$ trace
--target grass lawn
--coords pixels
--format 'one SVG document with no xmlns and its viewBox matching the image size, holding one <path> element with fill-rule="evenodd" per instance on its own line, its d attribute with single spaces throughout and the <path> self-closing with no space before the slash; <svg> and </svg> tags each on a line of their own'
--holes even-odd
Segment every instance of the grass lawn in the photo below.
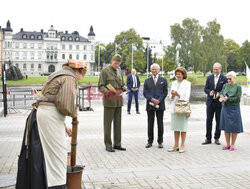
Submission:
<svg viewBox="0 0 250 189">
<path fill-rule="evenodd" d="M 28 77 L 27 81 L 25 78 L 23 80 L 15 81 L 7 81 L 7 86 L 41 86 L 46 81 L 48 77 L 44 76 L 40 77 Z M 188 80 L 192 82 L 192 85 L 200 86 L 204 86 L 206 81 L 206 77 L 193 75 L 188 75 Z M 81 84 L 90 83 L 94 85 L 97 85 L 98 81 L 98 77 L 96 76 L 85 76 L 80 82 L 79 80 L 80 86 Z M 238 76 L 236 79 L 237 83 L 241 85 L 245 85 L 247 84 L 247 80 L 246 76 Z M 146 76 L 142 75 L 144 76 L 139 76 L 141 83 L 144 83 Z M 124 76 L 124 82 L 126 82 L 126 76 Z M 169 83 L 169 76 L 166 76 L 166 77 Z M 0 82 L 0 85 L 2 85 L 2 82 Z"/>
</svg>

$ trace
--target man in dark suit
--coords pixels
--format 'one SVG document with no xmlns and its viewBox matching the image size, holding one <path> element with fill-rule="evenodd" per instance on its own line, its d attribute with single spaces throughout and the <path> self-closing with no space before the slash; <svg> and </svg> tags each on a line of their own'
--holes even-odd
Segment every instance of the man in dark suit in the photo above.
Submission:
<svg viewBox="0 0 250 189">
<path fill-rule="evenodd" d="M 222 68 L 220 63 L 215 63 L 213 66 L 213 75 L 208 76 L 206 82 L 206 84 L 204 90 L 207 95 L 206 103 L 207 107 L 206 132 L 206 138 L 205 142 L 201 143 L 204 145 L 207 144 L 211 144 L 212 132 L 212 126 L 214 114 L 215 114 L 216 125 L 216 129 L 214 135 L 215 143 L 220 146 L 220 142 L 219 140 L 221 133 L 220 128 L 219 130 L 220 124 L 220 117 L 222 104 L 219 101 L 219 96 L 221 91 L 224 84 L 227 83 L 227 78 L 223 75 L 221 74 L 221 70 Z"/>
<path fill-rule="evenodd" d="M 148 119 L 148 142 L 146 146 L 144 147 L 149 148 L 153 145 L 152 144 L 154 139 L 154 123 L 155 113 L 156 115 L 158 127 L 158 146 L 159 148 L 163 148 L 163 134 L 164 130 L 163 125 L 163 117 L 165 109 L 165 99 L 168 93 L 168 86 L 167 81 L 164 77 L 160 77 L 158 74 L 160 70 L 160 66 L 157 64 L 152 64 L 151 67 L 152 76 L 145 80 L 144 85 L 143 94 L 144 96 L 147 100 L 146 108 Z"/>
<path fill-rule="evenodd" d="M 128 114 L 132 114 L 130 112 L 131 108 L 131 104 L 133 96 L 134 96 L 135 99 L 136 111 L 137 114 L 140 114 L 139 110 L 138 95 L 139 90 L 140 86 L 140 81 L 135 69 L 132 69 L 131 72 L 132 73 L 128 75 L 127 79 L 127 83 L 128 99 L 127 110 Z"/>
</svg>

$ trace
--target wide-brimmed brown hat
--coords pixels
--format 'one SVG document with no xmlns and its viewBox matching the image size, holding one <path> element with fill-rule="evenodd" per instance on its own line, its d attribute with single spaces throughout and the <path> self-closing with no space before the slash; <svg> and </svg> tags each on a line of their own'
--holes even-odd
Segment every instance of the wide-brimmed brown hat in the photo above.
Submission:
<svg viewBox="0 0 250 189">
<path fill-rule="evenodd" d="M 69 66 L 70 68 L 79 69 L 87 69 L 87 63 L 85 62 L 83 62 L 71 59 L 68 59 L 68 63 L 64 64 L 64 66 Z"/>
</svg>

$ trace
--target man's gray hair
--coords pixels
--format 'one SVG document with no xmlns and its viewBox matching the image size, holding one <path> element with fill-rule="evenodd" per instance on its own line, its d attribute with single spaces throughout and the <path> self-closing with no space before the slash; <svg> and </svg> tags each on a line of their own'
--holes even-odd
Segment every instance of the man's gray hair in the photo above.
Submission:
<svg viewBox="0 0 250 189">
<path fill-rule="evenodd" d="M 216 62 L 217 63 L 214 63 L 213 67 L 215 66 L 219 66 L 222 70 L 222 65 L 220 63 Z"/>
<path fill-rule="evenodd" d="M 152 69 L 152 67 L 155 66 L 159 69 L 157 70 L 160 70 L 160 66 L 156 63 L 153 63 L 150 67 L 151 71 Z"/>
<path fill-rule="evenodd" d="M 137 71 L 133 68 L 131 71 L 132 72 L 133 71 Z"/>
</svg>

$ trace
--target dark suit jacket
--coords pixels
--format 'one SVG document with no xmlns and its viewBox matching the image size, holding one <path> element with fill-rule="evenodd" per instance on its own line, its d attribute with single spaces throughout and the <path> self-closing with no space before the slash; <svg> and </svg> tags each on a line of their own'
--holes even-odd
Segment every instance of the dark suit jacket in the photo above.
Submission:
<svg viewBox="0 0 250 189">
<path fill-rule="evenodd" d="M 224 75 L 220 74 L 220 76 L 215 90 L 214 85 L 214 75 L 211 75 L 207 77 L 206 84 L 204 88 L 205 93 L 207 94 L 206 105 L 210 105 L 213 101 L 213 96 L 210 96 L 209 93 L 213 90 L 216 92 L 214 93 L 221 92 L 222 88 L 225 83 L 227 83 L 227 79 Z M 221 103 L 217 100 L 220 98 L 218 98 L 214 101 L 218 102 L 221 106 Z"/>
<path fill-rule="evenodd" d="M 131 90 L 133 87 L 133 81 L 132 74 L 129 74 L 127 77 L 127 83 L 126 81 L 127 85 L 127 90 Z M 137 80 L 137 88 L 140 88 L 140 81 L 138 75 L 135 75 Z"/>
<path fill-rule="evenodd" d="M 167 81 L 164 77 L 160 77 L 159 75 L 156 85 L 154 84 L 153 77 L 151 77 L 145 80 L 144 85 L 143 94 L 144 96 L 147 100 L 146 110 L 148 111 L 151 110 L 165 110 L 165 99 L 168 93 L 168 86 Z M 159 109 L 154 108 L 153 106 L 149 105 L 149 102 L 152 102 L 152 99 L 154 98 L 160 101 L 159 105 Z"/>
</svg>

